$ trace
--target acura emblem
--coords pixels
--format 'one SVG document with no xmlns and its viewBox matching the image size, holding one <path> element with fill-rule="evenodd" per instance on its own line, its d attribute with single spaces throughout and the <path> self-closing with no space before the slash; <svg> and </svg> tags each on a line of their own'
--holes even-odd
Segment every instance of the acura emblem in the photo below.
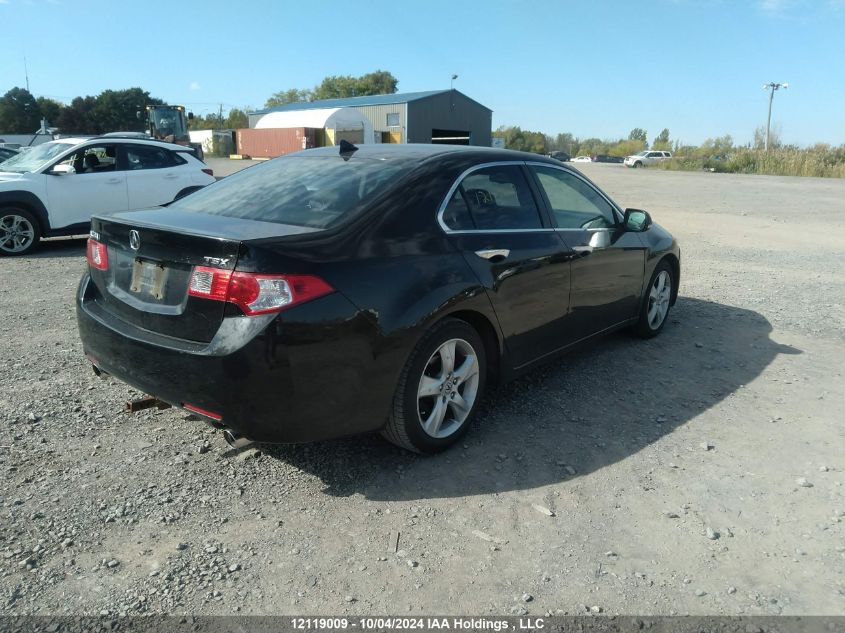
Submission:
<svg viewBox="0 0 845 633">
<path fill-rule="evenodd" d="M 129 244 L 131 249 L 137 251 L 140 247 L 140 238 L 139 234 L 137 230 L 130 230 L 129 237 Z"/>
</svg>

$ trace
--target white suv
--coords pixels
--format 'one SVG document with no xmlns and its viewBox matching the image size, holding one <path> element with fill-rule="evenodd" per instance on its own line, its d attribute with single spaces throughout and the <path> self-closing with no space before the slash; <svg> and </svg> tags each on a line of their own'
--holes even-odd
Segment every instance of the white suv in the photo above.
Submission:
<svg viewBox="0 0 845 633">
<path fill-rule="evenodd" d="M 91 215 L 137 209 L 169 203 L 215 181 L 212 170 L 194 156 L 191 148 L 152 140 L 111 137 L 98 137 L 86 139 L 62 139 L 42 144 L 0 163 L 0 255 L 22 255 L 35 248 L 41 237 L 88 234 Z"/>
<path fill-rule="evenodd" d="M 634 155 L 626 157 L 624 160 L 624 165 L 628 167 L 633 167 L 635 168 L 653 164 L 671 158 L 672 156 L 671 152 L 667 151 L 645 150 Z"/>
</svg>

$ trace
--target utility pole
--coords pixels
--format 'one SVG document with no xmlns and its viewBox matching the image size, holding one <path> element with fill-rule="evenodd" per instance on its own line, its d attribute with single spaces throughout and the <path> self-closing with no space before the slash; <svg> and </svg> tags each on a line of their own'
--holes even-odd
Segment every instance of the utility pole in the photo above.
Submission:
<svg viewBox="0 0 845 633">
<path fill-rule="evenodd" d="M 788 89 L 788 83 L 781 83 L 771 82 L 763 85 L 763 90 L 770 90 L 770 96 L 768 110 L 768 115 L 766 131 L 765 146 L 765 151 L 768 151 L 770 135 L 771 116 L 773 99 L 775 92 L 781 88 Z"/>
<path fill-rule="evenodd" d="M 26 55 L 24 55 L 25 77 L 26 85 L 26 89 L 28 93 L 30 89 L 30 88 L 28 76 L 28 72 Z"/>
</svg>

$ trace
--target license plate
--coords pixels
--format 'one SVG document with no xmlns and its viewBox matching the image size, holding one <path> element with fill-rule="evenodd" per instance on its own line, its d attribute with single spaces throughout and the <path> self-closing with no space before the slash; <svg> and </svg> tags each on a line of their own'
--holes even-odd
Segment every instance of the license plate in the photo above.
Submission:
<svg viewBox="0 0 845 633">
<path fill-rule="evenodd" d="M 138 259 L 137 258 L 134 262 L 130 291 L 140 295 L 148 295 L 157 300 L 163 299 L 168 270 L 162 265 L 154 262 Z"/>
</svg>

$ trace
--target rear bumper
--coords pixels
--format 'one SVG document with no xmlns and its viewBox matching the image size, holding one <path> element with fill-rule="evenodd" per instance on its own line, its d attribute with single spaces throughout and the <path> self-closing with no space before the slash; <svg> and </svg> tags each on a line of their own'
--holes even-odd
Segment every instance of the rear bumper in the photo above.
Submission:
<svg viewBox="0 0 845 633">
<path fill-rule="evenodd" d="M 395 385 L 366 380 L 374 372 L 374 329 L 370 321 L 337 292 L 273 316 L 227 318 L 210 344 L 197 344 L 156 335 L 124 322 L 101 308 L 87 273 L 82 279 L 77 296 L 77 319 L 84 352 L 98 368 L 138 389 L 175 406 L 191 405 L 219 415 L 223 425 L 257 442 L 301 442 L 340 437 L 374 430 L 384 425 Z"/>
</svg>

